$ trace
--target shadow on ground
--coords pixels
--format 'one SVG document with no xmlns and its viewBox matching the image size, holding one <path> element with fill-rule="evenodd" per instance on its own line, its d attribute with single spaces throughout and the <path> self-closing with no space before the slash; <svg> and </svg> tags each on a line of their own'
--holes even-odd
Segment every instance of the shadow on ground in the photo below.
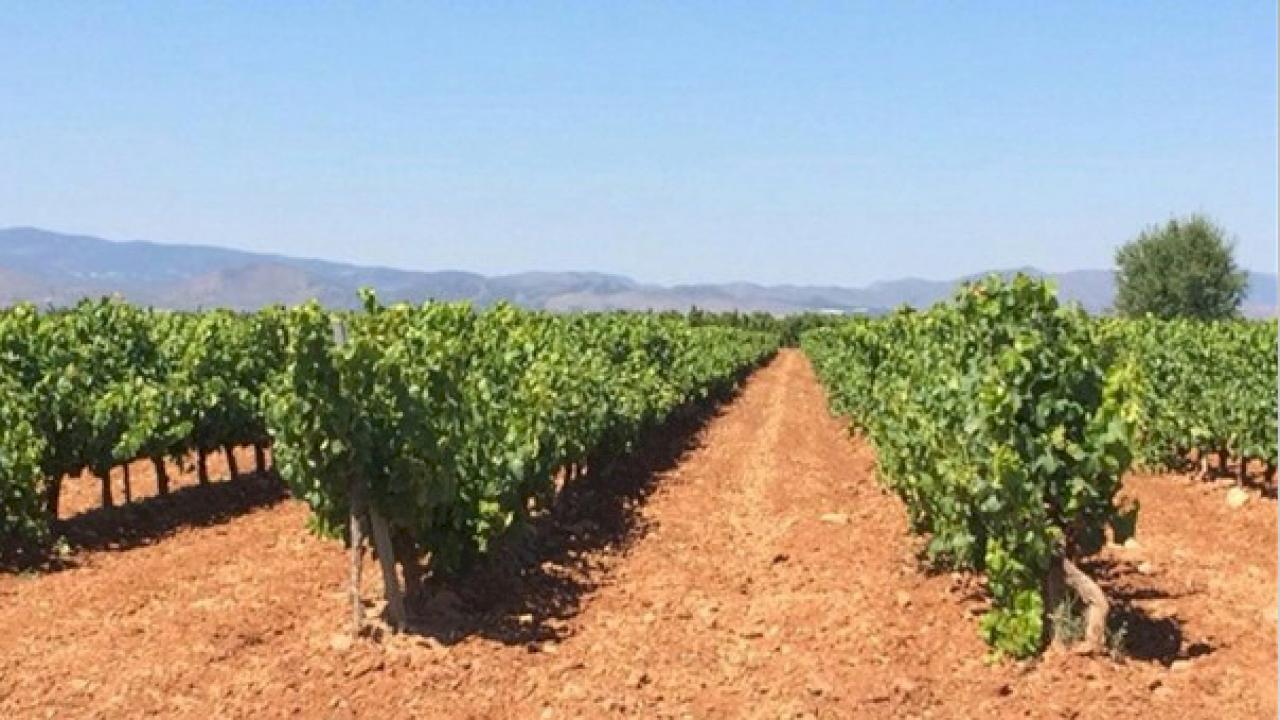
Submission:
<svg viewBox="0 0 1280 720">
<path fill-rule="evenodd" d="M 55 529 L 64 541 L 66 552 L 54 554 L 38 549 L 17 549 L 0 564 L 2 570 L 51 572 L 76 567 L 78 554 L 87 551 L 111 551 L 126 550 L 155 542 L 181 529 L 217 525 L 254 509 L 272 505 L 288 497 L 285 486 L 273 472 L 244 474 L 233 480 L 181 487 L 166 495 L 149 497 L 120 505 L 92 509 L 60 521 Z"/>
<path fill-rule="evenodd" d="M 639 441 L 634 451 L 607 470 L 594 471 L 564 486 L 549 512 L 535 518 L 527 530 L 513 537 L 465 577 L 429 583 L 420 602 L 410 610 L 412 617 L 410 631 L 449 645 L 476 635 L 511 645 L 524 645 L 532 652 L 542 652 L 544 643 L 560 641 L 566 633 L 566 622 L 580 611 L 585 598 L 598 586 L 602 569 L 598 551 L 625 553 L 630 544 L 650 530 L 639 511 L 663 474 L 677 466 L 699 443 L 700 432 L 737 393 L 683 411 Z"/>
<path fill-rule="evenodd" d="M 1176 599 L 1191 596 L 1198 591 L 1182 587 L 1170 587 L 1168 578 L 1142 574 L 1133 561 L 1104 558 L 1092 558 L 1082 568 L 1098 581 L 1112 603 L 1109 625 L 1112 633 L 1121 633 L 1123 654 L 1128 659 L 1158 663 L 1167 667 L 1177 660 L 1188 659 L 1212 653 L 1215 648 L 1205 641 L 1189 641 L 1176 614 L 1162 617 L 1148 612 L 1139 603 L 1143 601 Z"/>
</svg>

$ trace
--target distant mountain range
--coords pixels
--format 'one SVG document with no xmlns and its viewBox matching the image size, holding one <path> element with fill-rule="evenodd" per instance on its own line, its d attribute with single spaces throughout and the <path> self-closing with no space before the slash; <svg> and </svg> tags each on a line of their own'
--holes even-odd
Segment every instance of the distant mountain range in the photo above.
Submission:
<svg viewBox="0 0 1280 720">
<path fill-rule="evenodd" d="M 922 308 L 948 296 L 957 284 L 975 276 L 942 281 L 911 278 L 880 282 L 862 288 L 738 283 L 664 286 L 640 283 L 624 276 L 591 272 L 533 272 L 491 277 L 460 271 L 420 272 L 370 267 L 205 246 L 110 241 L 96 237 L 64 234 L 28 227 L 0 229 L 0 305 L 24 300 L 63 306 L 86 296 L 118 294 L 136 303 L 182 309 L 217 307 L 252 309 L 276 302 L 291 304 L 314 298 L 334 308 L 356 305 L 358 287 L 373 286 L 384 301 L 469 300 L 482 305 L 504 300 L 528 307 L 560 311 L 619 309 L 687 309 L 763 311 L 781 314 L 808 311 L 877 313 L 904 303 Z M 1003 274 L 1021 272 L 1054 278 L 1062 298 L 1079 302 L 1091 312 L 1103 312 L 1111 305 L 1115 283 L 1110 270 L 1082 270 L 1051 274 L 1029 267 L 994 271 Z M 1251 316 L 1274 316 L 1277 303 L 1277 279 L 1275 274 L 1252 273 L 1244 311 Z"/>
</svg>

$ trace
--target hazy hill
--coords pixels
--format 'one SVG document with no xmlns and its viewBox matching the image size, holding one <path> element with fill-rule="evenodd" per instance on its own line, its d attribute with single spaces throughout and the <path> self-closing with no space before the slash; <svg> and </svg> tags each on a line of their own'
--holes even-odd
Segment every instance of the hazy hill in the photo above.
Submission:
<svg viewBox="0 0 1280 720">
<path fill-rule="evenodd" d="M 528 307 L 556 310 L 659 309 L 758 310 L 781 313 L 809 310 L 878 312 L 905 303 L 921 308 L 946 297 L 963 278 L 943 281 L 909 278 L 878 282 L 863 288 L 736 283 L 665 286 L 639 283 L 625 276 L 588 272 L 534 272 L 492 277 L 461 271 L 420 272 L 361 266 L 204 246 L 110 241 L 95 237 L 63 234 L 34 228 L 0 229 L 0 303 L 29 300 L 44 304 L 65 305 L 89 295 L 118 294 L 136 302 L 174 308 L 223 307 L 250 309 L 277 302 L 294 303 L 314 297 L 331 306 L 353 306 L 359 286 L 374 286 L 384 300 L 467 299 L 484 305 L 504 299 Z M 1064 298 L 1081 302 L 1091 312 L 1105 311 L 1115 291 L 1110 270 L 1081 270 L 1051 274 Z M 1250 315 L 1274 315 L 1277 302 L 1276 275 L 1252 272 L 1245 310 Z M 1033 267 L 997 271 L 1046 275 Z"/>
</svg>

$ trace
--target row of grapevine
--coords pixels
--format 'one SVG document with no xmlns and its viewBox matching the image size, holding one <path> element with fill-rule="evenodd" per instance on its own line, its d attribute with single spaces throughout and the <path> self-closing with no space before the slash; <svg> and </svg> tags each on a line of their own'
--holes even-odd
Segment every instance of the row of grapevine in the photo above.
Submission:
<svg viewBox="0 0 1280 720">
<path fill-rule="evenodd" d="M 144 309 L 113 300 L 85 301 L 70 309 L 43 313 L 26 304 L 0 311 L 0 538 L 2 547 L 35 546 L 49 538 L 62 478 L 89 469 L 103 480 L 104 504 L 110 504 L 110 469 L 138 458 L 152 458 L 165 491 L 164 460 L 194 455 L 203 481 L 205 452 L 241 444 L 272 445 L 275 467 L 297 496 L 312 506 L 314 529 L 361 546 L 361 536 L 383 535 L 396 549 L 383 548 L 379 560 L 397 560 L 414 590 L 425 557 L 436 574 L 453 572 L 487 550 L 493 540 L 521 522 L 535 502 L 549 499 L 553 476 L 566 470 L 576 478 L 628 452 L 635 439 L 676 412 L 726 390 L 777 347 L 778 334 L 696 323 L 682 317 L 620 314 L 562 316 L 522 311 L 503 304 L 479 313 L 464 304 L 381 307 L 370 294 L 363 312 L 328 313 L 315 304 L 243 314 L 227 312 L 177 313 Z"/>
<path fill-rule="evenodd" d="M 688 313 L 680 314 L 673 312 L 663 313 L 685 318 L 695 326 L 712 325 L 734 327 L 742 329 L 773 333 L 777 335 L 781 345 L 789 347 L 798 347 L 800 336 L 806 331 L 814 328 L 838 324 L 847 320 L 847 315 L 818 312 L 793 313 L 781 316 L 762 311 L 747 312 L 731 311 L 712 312 L 693 307 Z"/>
<path fill-rule="evenodd" d="M 283 367 L 266 392 L 266 410 L 278 469 L 296 495 L 310 503 L 318 530 L 336 536 L 345 533 L 358 556 L 362 538 L 371 536 L 381 562 L 393 619 L 403 620 L 398 577 L 402 574 L 410 595 L 418 589 L 425 558 L 434 574 L 452 572 L 480 554 L 551 495 L 554 475 L 594 473 L 628 450 L 638 436 L 680 410 L 727 389 L 776 348 L 777 336 L 717 326 L 695 327 L 683 319 L 641 315 L 555 315 L 522 311 L 504 305 L 476 314 L 465 303 L 383 307 L 367 296 L 365 312 L 336 317 L 312 303 L 287 312 Z"/>
<path fill-rule="evenodd" d="M 1097 325 L 1078 309 L 1060 307 L 1047 284 L 1021 276 L 1007 282 L 995 277 L 967 286 L 952 299 L 925 312 L 901 312 L 884 319 L 857 321 L 805 333 L 801 343 L 828 391 L 833 411 L 848 415 L 876 447 L 882 480 L 905 501 L 914 530 L 931 536 L 927 552 L 936 562 L 985 572 L 994 607 L 981 622 L 984 638 L 1000 652 L 1026 657 L 1043 647 L 1053 630 L 1046 617 L 1071 591 L 1088 606 L 1087 641 L 1102 644 L 1108 606 L 1097 586 L 1080 571 L 1075 561 L 1100 549 L 1108 526 L 1120 541 L 1132 531 L 1138 509 L 1117 507 L 1115 496 L 1131 458 L 1132 433 L 1138 418 L 1138 377 L 1131 363 L 1104 364 Z"/>
<path fill-rule="evenodd" d="M 57 510 L 61 479 L 88 469 L 103 480 L 103 505 L 111 505 L 109 470 L 133 459 L 150 458 L 155 465 L 161 492 L 168 492 L 164 459 L 182 460 L 195 451 L 202 480 L 206 480 L 203 458 L 208 451 L 250 443 L 260 448 L 267 440 L 259 399 L 268 374 L 278 363 L 278 314 L 275 310 L 247 316 L 229 312 L 175 313 L 139 308 L 114 299 L 86 300 L 69 309 L 42 313 L 29 304 L 0 311 L 0 468 L 0 539 L 12 546 L 39 543 L 48 538 Z"/>
<path fill-rule="evenodd" d="M 1274 482 L 1277 452 L 1277 326 L 1274 321 L 1120 320 L 1100 320 L 1110 356 L 1132 360 L 1140 369 L 1142 417 L 1135 447 L 1139 463 L 1149 467 L 1182 468 L 1195 456 L 1207 474 L 1210 455 L 1216 455 L 1222 472 L 1233 457 L 1239 460 L 1239 478 L 1244 481 L 1251 459 L 1264 465 L 1267 483 Z"/>
</svg>

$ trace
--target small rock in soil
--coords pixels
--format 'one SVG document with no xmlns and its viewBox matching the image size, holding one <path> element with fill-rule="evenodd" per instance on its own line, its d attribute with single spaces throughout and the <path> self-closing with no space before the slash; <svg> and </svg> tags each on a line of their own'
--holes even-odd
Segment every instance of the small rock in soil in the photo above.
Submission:
<svg viewBox="0 0 1280 720">
<path fill-rule="evenodd" d="M 817 696 L 830 695 L 833 690 L 833 685 L 824 678 L 812 678 L 808 684 L 807 689 L 810 694 Z"/>
<path fill-rule="evenodd" d="M 849 518 L 848 514 L 844 513 L 826 513 L 821 516 L 821 521 L 826 523 L 838 525 L 844 525 L 848 524 Z"/>
<path fill-rule="evenodd" d="M 342 633 L 332 635 L 330 642 L 330 647 L 337 652 L 346 652 L 352 647 L 353 639 L 349 634 Z"/>
<path fill-rule="evenodd" d="M 1140 548 L 1140 544 L 1136 539 L 1131 537 L 1126 540 L 1123 544 L 1123 547 L 1127 550 L 1135 550 Z"/>
<path fill-rule="evenodd" d="M 364 660 L 352 668 L 349 673 L 351 678 L 358 678 L 373 672 L 382 670 L 385 666 L 384 660 L 379 657 L 373 657 Z"/>
<path fill-rule="evenodd" d="M 1226 500 L 1229 507 L 1234 508 L 1239 508 L 1249 502 L 1250 498 L 1248 492 L 1238 487 L 1234 487 L 1227 493 Z"/>
<path fill-rule="evenodd" d="M 628 676 L 627 685 L 633 689 L 637 689 L 648 683 L 650 679 L 646 671 L 640 670 L 635 670 Z"/>
<path fill-rule="evenodd" d="M 1137 570 L 1140 574 L 1147 575 L 1153 575 L 1158 572 L 1158 568 L 1151 562 L 1142 562 L 1137 566 Z"/>
<path fill-rule="evenodd" d="M 1192 661 L 1188 659 L 1183 659 L 1179 660 L 1176 660 L 1171 664 L 1170 669 L 1176 671 L 1184 671 L 1190 669 L 1192 665 Z"/>
<path fill-rule="evenodd" d="M 912 601 L 908 592 L 899 590 L 896 594 L 896 598 L 897 604 L 901 607 L 906 607 L 910 605 Z"/>
</svg>

